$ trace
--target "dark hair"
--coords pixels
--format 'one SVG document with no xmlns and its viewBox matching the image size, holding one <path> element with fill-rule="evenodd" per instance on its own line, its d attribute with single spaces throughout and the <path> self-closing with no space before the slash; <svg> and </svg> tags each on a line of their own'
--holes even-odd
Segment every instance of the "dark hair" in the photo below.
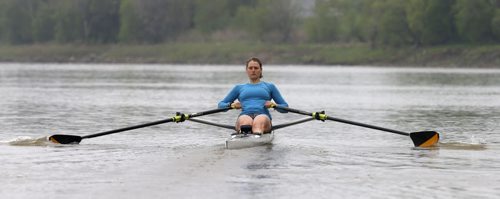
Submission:
<svg viewBox="0 0 500 199">
<path fill-rule="evenodd" d="M 254 57 L 250 58 L 250 59 L 246 61 L 246 68 L 248 68 L 249 61 L 250 62 L 252 62 L 253 61 L 258 63 L 260 67 L 261 71 L 261 73 L 260 78 L 261 78 L 263 77 L 262 72 L 262 64 L 261 60 L 255 57 Z"/>
</svg>

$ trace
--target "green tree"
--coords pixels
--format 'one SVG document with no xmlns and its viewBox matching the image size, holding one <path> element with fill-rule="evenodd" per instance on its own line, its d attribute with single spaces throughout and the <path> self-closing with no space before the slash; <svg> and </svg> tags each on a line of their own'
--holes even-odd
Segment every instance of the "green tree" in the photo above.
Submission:
<svg viewBox="0 0 500 199">
<path fill-rule="evenodd" d="M 262 41 L 283 42 L 289 41 L 294 27 L 298 21 L 298 9 L 295 4 L 288 0 L 258 0 L 256 6 L 242 6 L 238 9 L 235 22 L 239 27 L 252 35 L 257 39 Z"/>
<path fill-rule="evenodd" d="M 20 44 L 31 43 L 33 40 L 32 35 L 32 31 L 31 27 L 34 11 L 36 5 L 36 1 L 32 0 L 5 0 L 2 14 L 3 16 L 3 34 L 7 42 L 15 44 Z"/>
<path fill-rule="evenodd" d="M 408 24 L 414 37 L 414 43 L 419 44 L 430 45 L 446 43 L 454 38 L 454 30 L 452 12 L 452 7 L 454 0 L 441 0 L 437 1 L 433 0 L 410 0 L 407 4 L 406 10 L 408 18 Z"/>
<path fill-rule="evenodd" d="M 168 1 L 160 0 L 136 0 L 138 14 L 142 24 L 142 30 L 143 40 L 148 43 L 156 43 L 171 40 L 175 40 L 180 34 L 185 32 L 192 28 L 193 6 L 193 0 L 172 0 Z"/>
<path fill-rule="evenodd" d="M 46 42 L 54 40 L 55 23 L 56 24 L 54 12 L 55 12 L 55 8 L 53 2 L 54 1 L 41 1 L 36 12 L 36 14 L 33 20 L 32 26 L 33 32 L 33 38 L 35 42 Z"/>
<path fill-rule="evenodd" d="M 373 30 L 369 32 L 369 37 L 371 42 L 375 44 L 380 44 L 390 46 L 400 46 L 410 44 L 412 41 L 412 37 L 407 21 L 405 6 L 406 0 L 373 0 L 371 7 L 372 11 L 372 16 L 370 16 L 373 20 L 370 22 Z"/>
<path fill-rule="evenodd" d="M 120 6 L 120 28 L 118 37 L 120 42 L 124 42 L 131 43 L 129 42 L 137 43 L 141 41 L 143 37 L 142 34 L 142 24 L 140 19 L 137 13 L 137 6 L 133 0 L 122 0 Z"/>
<path fill-rule="evenodd" d="M 3 13 L 5 13 L 5 10 L 4 10 L 6 6 L 5 1 L 0 0 L 0 42 L 4 41 L 5 37 L 4 39 L 4 25 L 5 17 Z"/>
<path fill-rule="evenodd" d="M 252 7 L 256 5 L 256 0 L 242 0 L 238 1 L 230 0 L 215 0 L 211 1 L 201 0 L 196 0 L 194 6 L 195 4 L 194 16 L 193 21 L 196 29 L 203 33 L 210 33 L 217 30 L 221 30 L 229 28 L 233 24 L 233 20 L 237 13 L 239 7 L 246 6 L 250 6 Z"/>
<path fill-rule="evenodd" d="M 209 33 L 218 30 L 226 28 L 231 22 L 232 13 L 235 13 L 230 9 L 235 9 L 230 7 L 232 2 L 238 2 L 233 0 L 214 0 L 210 1 L 202 0 L 196 0 L 196 7 L 194 17 L 194 22 L 196 29 L 204 33 Z"/>
<path fill-rule="evenodd" d="M 104 43 L 108 43 L 117 41 L 117 36 L 119 29 L 119 16 L 120 0 L 80 0 L 78 7 L 82 17 L 84 36 L 85 41 L 90 42 Z"/>
<path fill-rule="evenodd" d="M 481 42 L 489 40 L 492 38 L 492 33 L 491 26 L 492 20 L 494 13 L 494 7 L 491 0 L 457 0 L 453 8 L 455 12 L 454 18 L 457 29 L 458 34 L 463 41 L 475 43 L 476 42 Z"/>
<path fill-rule="evenodd" d="M 401 37 L 396 34 L 396 37 L 392 36 L 388 38 L 384 38 L 379 31 L 395 32 L 399 31 L 407 36 L 406 24 L 401 19 L 405 19 L 405 13 L 401 9 L 402 2 L 379 0 L 375 1 L 371 0 L 318 0 L 316 4 L 313 17 L 306 21 L 306 31 L 310 40 L 316 42 L 327 42 L 342 41 L 346 42 L 355 41 L 371 41 L 372 45 L 377 42 L 382 43 L 388 43 L 396 40 Z M 405 38 L 403 44 L 409 38 Z M 404 27 L 395 26 L 400 24 Z"/>
<path fill-rule="evenodd" d="M 371 17 L 367 14 L 369 7 L 369 3 L 373 0 L 337 0 L 341 2 L 339 9 L 343 11 L 340 20 L 339 35 L 342 41 L 366 41 L 366 25 L 369 21 Z"/>
<path fill-rule="evenodd" d="M 494 38 L 496 41 L 500 41 L 500 9 L 496 9 L 495 14 L 492 20 L 492 24 L 491 25 Z"/>
<path fill-rule="evenodd" d="M 339 10 L 336 6 L 336 1 L 332 0 L 317 0 L 315 6 L 314 11 L 314 15 L 305 22 L 306 32 L 310 41 L 317 42 L 332 42 L 338 40 L 340 19 L 339 18 Z"/>
<path fill-rule="evenodd" d="M 79 7 L 80 0 L 75 0 L 69 1 L 63 0 L 59 0 L 56 7 L 55 18 L 56 23 L 55 28 L 55 40 L 60 43 L 79 42 L 83 42 L 84 40 L 83 15 Z"/>
</svg>

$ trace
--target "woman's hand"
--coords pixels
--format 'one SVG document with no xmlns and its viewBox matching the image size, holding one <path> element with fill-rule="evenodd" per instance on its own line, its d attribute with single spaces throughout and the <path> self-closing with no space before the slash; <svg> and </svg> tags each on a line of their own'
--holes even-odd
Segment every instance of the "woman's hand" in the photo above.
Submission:
<svg viewBox="0 0 500 199">
<path fill-rule="evenodd" d="M 276 104 L 274 102 L 270 101 L 266 101 L 265 103 L 265 107 L 267 108 L 271 108 L 275 106 Z"/>
<path fill-rule="evenodd" d="M 231 108 L 236 109 L 240 109 L 241 107 L 241 103 L 239 102 L 233 102 L 230 106 Z"/>
</svg>

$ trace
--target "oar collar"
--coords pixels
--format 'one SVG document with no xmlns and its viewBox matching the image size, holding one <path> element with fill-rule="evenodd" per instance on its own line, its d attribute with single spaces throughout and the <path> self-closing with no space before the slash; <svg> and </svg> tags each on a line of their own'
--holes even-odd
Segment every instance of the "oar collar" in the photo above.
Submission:
<svg viewBox="0 0 500 199">
<path fill-rule="evenodd" d="M 177 123 L 181 122 L 185 122 L 184 121 L 189 119 L 190 117 L 190 115 L 188 114 L 184 114 L 180 112 L 176 112 L 176 116 L 172 117 L 172 120 Z"/>
<path fill-rule="evenodd" d="M 320 111 L 322 112 L 314 112 L 312 113 L 312 117 L 317 120 L 320 120 L 324 122 L 328 117 L 325 113 L 325 111 Z"/>
</svg>

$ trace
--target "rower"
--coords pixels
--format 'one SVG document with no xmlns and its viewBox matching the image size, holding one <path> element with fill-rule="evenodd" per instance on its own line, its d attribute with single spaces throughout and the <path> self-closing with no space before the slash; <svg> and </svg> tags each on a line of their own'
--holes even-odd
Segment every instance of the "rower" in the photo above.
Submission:
<svg viewBox="0 0 500 199">
<path fill-rule="evenodd" d="M 262 75 L 262 62 L 257 58 L 251 58 L 246 63 L 246 73 L 249 79 L 249 83 L 236 85 L 223 100 L 219 102 L 218 107 L 221 108 L 230 107 L 234 109 L 242 109 L 241 113 L 238 117 L 235 127 L 236 132 L 249 132 L 256 134 L 261 134 L 270 132 L 272 128 L 272 118 L 268 110 L 272 106 L 277 105 L 285 107 L 288 107 L 288 105 L 280 93 L 277 87 L 273 83 L 261 81 Z M 247 127 L 245 127 L 245 131 L 242 126 L 250 126 L 252 131 L 248 131 Z M 285 113 L 288 111 L 278 110 L 280 112 Z"/>
</svg>

